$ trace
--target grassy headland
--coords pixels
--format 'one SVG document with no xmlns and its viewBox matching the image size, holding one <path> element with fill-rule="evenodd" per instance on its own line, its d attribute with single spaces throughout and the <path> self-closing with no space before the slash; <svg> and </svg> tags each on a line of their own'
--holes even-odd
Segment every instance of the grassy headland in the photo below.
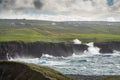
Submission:
<svg viewBox="0 0 120 80">
<path fill-rule="evenodd" d="M 44 66 L 40 66 L 33 64 L 24 63 L 18 62 L 2 61 L 0 61 L 0 80 L 74 80 L 70 78 L 65 76 L 65 75 L 62 74 L 54 70 Z"/>
<path fill-rule="evenodd" d="M 116 22 L 117 23 L 100 22 L 67 22 L 57 22 L 43 21 L 25 20 L 0 20 L 0 41 L 23 41 L 27 42 L 42 41 L 70 41 L 76 38 L 77 38 L 84 42 L 94 41 L 95 42 L 105 42 L 116 41 L 120 41 L 120 23 Z"/>
<path fill-rule="evenodd" d="M 75 80 L 120 80 L 120 76 L 118 75 L 105 75 L 101 76 L 91 75 L 93 76 L 87 75 L 67 75 L 73 78 Z"/>
<path fill-rule="evenodd" d="M 43 66 L 39 66 L 34 64 L 19 62 L 4 61 L 0 61 L 0 80 L 74 80 L 72 79 L 76 80 L 120 80 L 120 76 L 116 75 L 117 76 L 109 76 L 111 75 L 105 76 L 94 76 L 96 75 L 91 76 L 87 75 L 89 76 L 85 75 L 87 76 L 77 75 L 66 75 L 69 76 L 69 77 L 67 77 L 64 75 L 54 70 L 49 68 L 50 67 Z M 69 78 L 70 77 L 74 78 L 73 79 Z"/>
</svg>

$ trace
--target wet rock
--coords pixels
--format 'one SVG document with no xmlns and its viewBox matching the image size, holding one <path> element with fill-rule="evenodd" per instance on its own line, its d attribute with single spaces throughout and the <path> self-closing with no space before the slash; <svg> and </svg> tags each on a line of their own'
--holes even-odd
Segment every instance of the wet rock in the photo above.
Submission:
<svg viewBox="0 0 120 80">
<path fill-rule="evenodd" d="M 94 45 L 100 48 L 100 53 L 113 53 L 114 50 L 120 51 L 120 42 L 104 42 L 102 43 L 95 43 Z"/>
<path fill-rule="evenodd" d="M 48 54 L 54 56 L 62 56 L 66 57 L 68 56 L 72 56 L 73 53 L 76 53 L 77 54 L 81 52 L 82 54 L 83 52 L 83 51 L 87 49 L 87 46 L 82 44 L 79 45 L 75 44 L 58 43 L 44 42 L 31 42 L 27 43 L 21 42 L 12 41 L 10 42 L 1 42 L 0 45 L 0 59 L 4 59 L 3 58 L 5 59 L 9 57 L 15 58 L 16 57 L 24 57 L 35 58 L 39 58 L 43 55 L 41 54 Z"/>
</svg>

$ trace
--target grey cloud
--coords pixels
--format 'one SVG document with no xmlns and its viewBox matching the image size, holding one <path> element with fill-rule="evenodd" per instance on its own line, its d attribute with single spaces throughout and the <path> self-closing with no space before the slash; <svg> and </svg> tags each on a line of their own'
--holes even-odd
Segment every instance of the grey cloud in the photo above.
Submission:
<svg viewBox="0 0 120 80">
<path fill-rule="evenodd" d="M 0 0 L 0 5 L 2 2 L 2 0 Z"/>
<path fill-rule="evenodd" d="M 12 8 L 14 5 L 15 1 L 13 0 L 2 0 L 1 3 L 3 8 Z"/>
<path fill-rule="evenodd" d="M 34 6 L 38 9 L 40 9 L 43 5 L 40 0 L 34 0 Z"/>
<path fill-rule="evenodd" d="M 31 9 L 29 8 L 34 9 L 32 8 L 37 9 L 41 9 L 43 5 L 41 1 L 39 0 L 0 0 L 0 8 L 4 10 L 4 9 L 8 8 L 6 9 L 19 9 L 17 8 L 28 9 L 26 8 Z"/>
<path fill-rule="evenodd" d="M 88 20 L 95 19 L 95 20 L 100 17 L 103 16 L 109 15 L 114 18 L 114 15 L 111 15 L 112 14 L 114 13 L 119 14 L 120 12 L 120 0 L 114 0 L 114 5 L 108 7 L 107 0 L 0 0 L 0 18 L 18 18 L 32 18 L 52 19 L 55 17 L 55 19 L 59 20 L 60 19 L 64 19 L 69 20 L 71 19 L 75 20 L 79 19 L 79 20 L 83 19 L 84 20 Z M 40 17 L 41 16 L 43 17 Z"/>
</svg>

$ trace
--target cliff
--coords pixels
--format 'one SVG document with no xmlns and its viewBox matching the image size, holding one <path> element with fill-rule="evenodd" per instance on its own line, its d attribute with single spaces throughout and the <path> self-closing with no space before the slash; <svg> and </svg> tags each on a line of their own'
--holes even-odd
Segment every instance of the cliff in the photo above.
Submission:
<svg viewBox="0 0 120 80">
<path fill-rule="evenodd" d="M 113 53 L 114 50 L 119 51 L 120 51 L 120 42 L 105 42 L 101 43 L 96 43 L 93 45 L 100 48 L 100 53 Z"/>
<path fill-rule="evenodd" d="M 18 57 L 23 57 L 34 58 L 38 58 L 42 56 L 42 54 L 48 54 L 54 56 L 65 56 L 63 57 L 71 56 L 73 53 L 78 54 L 83 54 L 84 51 L 88 49 L 88 46 L 84 44 L 73 44 L 59 43 L 43 42 L 29 42 L 27 43 L 23 42 L 12 41 L 8 42 L 1 42 L 0 45 L 0 59 L 2 60 L 7 59 L 11 57 L 13 58 Z M 94 43 L 94 47 L 95 46 L 100 48 L 100 53 L 113 53 L 114 50 L 120 51 L 120 42 L 106 42 L 102 43 Z"/>
<path fill-rule="evenodd" d="M 59 43 L 42 42 L 31 42 L 27 43 L 21 42 L 11 41 L 13 42 L 1 42 L 0 45 L 0 59 L 7 59 L 9 57 L 13 57 L 11 58 L 18 57 L 27 57 L 38 58 L 42 56 L 42 54 L 47 54 L 55 56 L 62 56 L 66 57 L 67 56 L 71 56 L 75 51 L 75 53 L 82 52 L 85 50 L 87 50 L 88 46 L 82 44 L 80 45 L 71 44 Z"/>
</svg>

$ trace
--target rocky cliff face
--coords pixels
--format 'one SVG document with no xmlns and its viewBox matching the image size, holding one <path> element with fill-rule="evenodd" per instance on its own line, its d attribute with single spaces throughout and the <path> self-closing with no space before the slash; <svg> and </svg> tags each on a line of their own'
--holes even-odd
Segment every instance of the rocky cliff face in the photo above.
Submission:
<svg viewBox="0 0 120 80">
<path fill-rule="evenodd" d="M 13 41 L 11 42 L 1 42 L 0 45 L 0 59 L 7 59 L 9 57 L 13 57 L 11 58 L 18 57 L 29 57 L 36 58 L 36 57 L 38 58 L 42 56 L 42 54 L 47 54 L 55 56 L 62 56 L 66 57 L 67 56 L 71 56 L 75 51 L 75 53 L 80 52 L 82 52 L 88 48 L 88 46 L 84 45 L 67 44 L 63 43 L 54 43 L 38 42 L 33 42 L 35 43 L 29 42 L 31 43 L 17 42 Z"/>
<path fill-rule="evenodd" d="M 55 56 L 65 56 L 63 57 L 71 56 L 73 53 L 78 54 L 83 54 L 84 51 L 88 49 L 88 46 L 83 44 L 74 44 L 58 43 L 42 42 L 31 42 L 27 43 L 21 42 L 12 41 L 10 42 L 1 42 L 0 45 L 0 59 L 7 59 L 11 57 L 13 58 L 18 57 L 23 57 L 38 58 L 42 56 L 42 54 L 47 54 Z M 113 53 L 113 49 L 114 50 L 120 51 L 120 42 L 108 42 L 104 43 L 96 43 L 93 45 L 100 48 L 100 53 Z"/>
<path fill-rule="evenodd" d="M 114 50 L 119 51 L 120 51 L 120 42 L 105 42 L 103 43 L 94 43 L 94 46 L 96 46 L 100 48 L 100 53 L 113 53 Z"/>
</svg>

